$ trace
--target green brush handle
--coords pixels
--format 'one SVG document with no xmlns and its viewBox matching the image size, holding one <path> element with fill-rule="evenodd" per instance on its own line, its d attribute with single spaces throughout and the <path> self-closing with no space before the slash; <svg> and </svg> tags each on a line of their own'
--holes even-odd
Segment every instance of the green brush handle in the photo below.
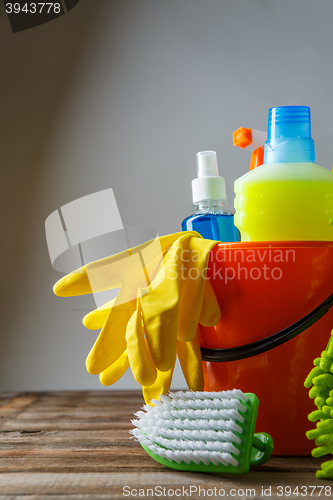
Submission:
<svg viewBox="0 0 333 500">
<path fill-rule="evenodd" d="M 261 465 L 269 460 L 272 454 L 274 446 L 272 437 L 266 433 L 256 433 L 253 438 L 253 442 L 251 456 L 251 460 L 250 465 L 252 466 L 257 465 Z"/>
</svg>

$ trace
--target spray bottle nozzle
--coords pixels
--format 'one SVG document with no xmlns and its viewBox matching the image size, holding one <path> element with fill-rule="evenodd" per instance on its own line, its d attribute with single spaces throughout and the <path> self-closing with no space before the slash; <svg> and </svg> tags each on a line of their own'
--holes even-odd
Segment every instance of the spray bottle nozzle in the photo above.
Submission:
<svg viewBox="0 0 333 500">
<path fill-rule="evenodd" d="M 192 181 L 192 185 L 193 203 L 196 204 L 204 200 L 226 200 L 226 191 L 224 178 L 219 176 L 216 152 L 214 151 L 203 151 L 196 154 L 197 167 L 197 173 L 198 177 Z"/>
<path fill-rule="evenodd" d="M 198 178 L 213 177 L 219 175 L 218 170 L 217 160 L 217 156 L 215 151 L 203 151 L 197 153 L 196 156 L 197 170 L 197 174 Z"/>
<path fill-rule="evenodd" d="M 250 170 L 252 170 L 263 164 L 264 154 L 264 145 L 267 138 L 267 134 L 265 132 L 249 128 L 240 127 L 240 128 L 233 132 L 233 140 L 234 146 L 246 149 L 252 152 L 251 157 Z"/>
</svg>

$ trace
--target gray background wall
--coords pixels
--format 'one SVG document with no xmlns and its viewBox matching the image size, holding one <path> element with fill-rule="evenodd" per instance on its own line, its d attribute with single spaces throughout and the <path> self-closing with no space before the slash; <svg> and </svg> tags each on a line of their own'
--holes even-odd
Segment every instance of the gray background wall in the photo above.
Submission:
<svg viewBox="0 0 333 500">
<path fill-rule="evenodd" d="M 278 105 L 310 105 L 318 163 L 330 169 L 333 157 L 332 94 L 333 4 L 331 0 L 83 0 L 65 16 L 39 27 L 13 34 L 1 3 L 0 8 L 0 97 L 2 272 L 0 372 L 0 390 L 102 389 L 97 378 L 85 372 L 84 360 L 96 337 L 96 332 L 86 331 L 80 320 L 94 304 L 90 298 L 59 299 L 52 294 L 52 285 L 61 275 L 52 269 L 46 246 L 44 224 L 48 215 L 62 205 L 88 194 L 113 187 L 124 225 L 144 225 L 154 227 L 160 235 L 179 230 L 181 220 L 192 212 L 190 180 L 195 176 L 195 153 L 209 148 L 217 151 L 220 170 L 226 178 L 229 199 L 232 205 L 234 180 L 248 170 L 250 156 L 232 145 L 232 131 L 241 126 L 266 130 L 267 108 Z M 113 388 L 120 389 L 138 387 L 129 371 Z M 185 387 L 182 376 L 177 368 L 172 387 Z"/>
</svg>

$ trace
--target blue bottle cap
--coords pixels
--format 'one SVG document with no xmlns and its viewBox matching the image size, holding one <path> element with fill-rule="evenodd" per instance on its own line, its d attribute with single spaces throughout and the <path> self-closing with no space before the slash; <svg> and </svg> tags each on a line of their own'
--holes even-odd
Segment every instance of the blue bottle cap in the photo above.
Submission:
<svg viewBox="0 0 333 500">
<path fill-rule="evenodd" d="M 315 153 L 314 142 L 311 137 L 311 123 L 310 108 L 306 106 L 285 106 L 283 107 L 274 107 L 269 109 L 267 139 L 264 150 L 264 164 L 274 163 L 309 162 L 315 163 Z"/>
</svg>

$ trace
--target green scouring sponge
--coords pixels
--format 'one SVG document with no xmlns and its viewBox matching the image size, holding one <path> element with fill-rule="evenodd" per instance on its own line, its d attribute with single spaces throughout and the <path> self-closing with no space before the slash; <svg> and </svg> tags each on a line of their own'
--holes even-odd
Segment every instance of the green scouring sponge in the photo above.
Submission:
<svg viewBox="0 0 333 500">
<path fill-rule="evenodd" d="M 313 363 L 314 367 L 308 375 L 303 385 L 309 389 L 309 397 L 314 400 L 317 410 L 315 410 L 308 415 L 308 419 L 312 422 L 316 422 L 316 428 L 308 431 L 306 434 L 307 438 L 314 441 L 316 446 L 312 451 L 312 456 L 317 458 L 332 453 L 333 455 L 333 339 L 333 329 L 330 338 L 325 350 L 322 352 L 320 357 L 315 359 Z M 321 469 L 316 472 L 316 477 L 323 479 L 333 479 L 333 460 L 329 460 L 321 465 Z"/>
</svg>

